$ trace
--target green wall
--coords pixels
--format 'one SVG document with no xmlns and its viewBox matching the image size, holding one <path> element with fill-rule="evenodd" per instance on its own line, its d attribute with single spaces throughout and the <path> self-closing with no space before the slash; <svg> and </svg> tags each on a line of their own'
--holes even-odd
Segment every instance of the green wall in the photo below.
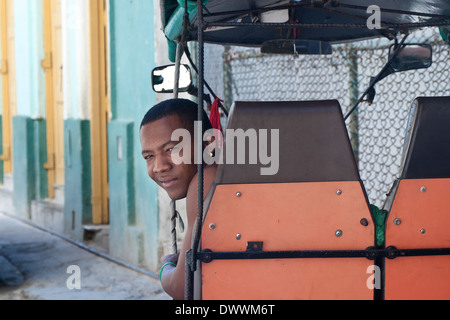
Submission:
<svg viewBox="0 0 450 320">
<path fill-rule="evenodd" d="M 64 231 L 80 241 L 83 240 L 83 224 L 92 224 L 91 185 L 91 172 L 90 161 L 91 157 L 90 146 L 90 124 L 89 120 L 67 119 L 64 125 L 64 137 L 65 178 L 64 197 L 65 201 L 64 208 Z"/>
<path fill-rule="evenodd" d="M 17 213 L 25 218 L 31 218 L 31 201 L 47 198 L 47 174 L 42 165 L 47 161 L 46 143 L 45 108 L 45 76 L 44 71 L 41 67 L 40 62 L 44 57 L 43 38 L 42 2 L 31 0 L 14 0 L 15 30 L 16 75 L 17 115 L 12 119 L 13 157 L 13 180 L 14 184 L 13 201 Z"/>
<path fill-rule="evenodd" d="M 34 167 L 35 200 L 42 200 L 48 198 L 48 185 L 47 172 L 44 168 L 44 165 L 47 161 L 47 151 L 46 146 L 47 142 L 46 135 L 46 121 L 42 119 L 32 120 L 33 124 L 33 151 L 34 159 L 32 160 L 32 164 Z"/>
<path fill-rule="evenodd" d="M 124 240 L 122 247 L 126 248 L 114 254 L 127 258 L 131 253 L 133 262 L 147 266 L 155 270 L 159 264 L 158 257 L 158 214 L 157 187 L 147 176 L 145 161 L 142 159 L 139 138 L 139 125 L 144 115 L 155 103 L 156 97 L 151 88 L 151 70 L 155 67 L 154 22 L 153 1 L 143 0 L 110 0 L 110 30 L 111 100 L 112 120 L 109 125 L 108 135 L 109 145 L 109 158 L 110 185 L 110 216 L 111 222 L 110 245 L 113 249 L 113 243 L 116 236 Z M 122 135 L 122 148 L 126 147 L 130 154 L 118 161 L 117 137 Z M 122 200 L 121 205 L 126 207 L 122 210 L 112 204 L 123 196 L 130 197 Z M 133 248 L 134 253 L 126 252 Z"/>
<path fill-rule="evenodd" d="M 144 0 L 109 0 L 110 28 L 110 55 L 111 103 L 112 117 L 108 127 L 108 142 L 110 206 L 110 246 L 112 254 L 156 271 L 159 265 L 158 244 L 158 193 L 156 184 L 148 178 L 145 162 L 142 158 L 139 137 L 139 127 L 141 120 L 150 107 L 156 103 L 156 96 L 151 87 L 151 70 L 155 67 L 154 10 L 154 1 Z M 39 63 L 43 59 L 42 2 L 34 0 L 15 0 L 15 19 L 17 76 L 17 116 L 13 117 L 14 177 L 13 201 L 17 214 L 25 218 L 31 218 L 31 201 L 47 199 L 47 173 L 42 167 L 47 160 L 45 114 L 45 74 Z M 76 71 L 85 68 L 85 55 L 71 55 L 65 52 L 65 62 L 70 64 L 67 73 L 65 97 L 71 110 L 66 110 L 64 126 L 65 176 L 64 230 L 78 239 L 82 236 L 82 225 L 92 223 L 90 156 L 90 132 L 86 101 L 82 100 L 80 78 L 72 78 Z M 64 50 L 72 50 L 84 34 L 72 29 L 65 33 L 66 39 Z M 77 1 L 70 0 L 66 5 L 79 5 Z M 62 14 L 70 14 L 69 7 Z"/>
<path fill-rule="evenodd" d="M 45 121 L 41 120 L 34 120 L 29 117 L 19 115 L 12 118 L 13 132 L 12 136 L 14 149 L 17 150 L 13 154 L 13 163 L 14 167 L 13 178 L 14 185 L 13 198 L 14 206 L 18 215 L 24 218 L 31 218 L 31 201 L 36 200 L 45 199 L 47 196 L 48 183 L 47 185 L 47 176 L 43 166 L 47 160 L 46 149 L 41 147 L 45 144 L 46 138 Z"/>
<path fill-rule="evenodd" d="M 134 151 L 134 126 L 132 121 L 116 120 L 109 124 L 108 131 L 108 144 L 109 154 L 108 161 L 110 169 L 109 172 L 110 198 L 110 250 L 113 255 L 122 257 L 127 260 L 143 263 L 137 257 L 143 255 L 136 252 L 142 252 L 143 248 L 130 247 L 130 241 L 132 237 L 129 233 L 129 227 L 134 226 L 136 222 L 135 192 L 133 155 Z M 130 251 L 128 248 L 134 248 Z"/>
<path fill-rule="evenodd" d="M 27 219 L 31 219 L 31 200 L 35 199 L 35 168 L 33 164 L 34 162 L 34 133 L 33 122 L 30 117 L 22 116 L 13 117 L 13 135 L 12 140 L 15 150 L 13 154 L 14 173 L 13 176 L 14 189 L 13 196 L 13 203 L 17 214 L 21 217 Z"/>
</svg>

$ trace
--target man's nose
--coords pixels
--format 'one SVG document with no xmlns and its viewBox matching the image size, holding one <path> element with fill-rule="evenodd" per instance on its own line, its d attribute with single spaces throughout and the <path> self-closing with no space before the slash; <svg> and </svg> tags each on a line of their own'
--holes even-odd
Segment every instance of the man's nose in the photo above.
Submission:
<svg viewBox="0 0 450 320">
<path fill-rule="evenodd" d="M 154 163 L 153 172 L 156 173 L 166 172 L 166 171 L 170 170 L 171 166 L 170 160 L 163 156 L 156 156 Z"/>
</svg>

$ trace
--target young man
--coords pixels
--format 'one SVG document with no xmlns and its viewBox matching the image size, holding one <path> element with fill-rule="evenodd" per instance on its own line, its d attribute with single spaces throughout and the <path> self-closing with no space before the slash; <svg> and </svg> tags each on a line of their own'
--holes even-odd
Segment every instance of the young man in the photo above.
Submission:
<svg viewBox="0 0 450 320">
<path fill-rule="evenodd" d="M 161 103 L 149 110 L 142 122 L 140 132 L 140 137 L 142 148 L 142 155 L 147 163 L 147 170 L 150 178 L 166 191 L 172 200 L 178 200 L 186 198 L 187 224 L 185 237 L 180 254 L 170 255 L 164 258 L 162 262 L 164 266 L 160 272 L 162 285 L 165 291 L 176 300 L 184 300 L 185 266 L 185 253 L 190 249 L 193 227 L 196 221 L 197 211 L 198 184 L 197 167 L 194 161 L 194 124 L 197 119 L 197 105 L 189 100 L 181 99 L 173 99 Z M 211 186 L 215 179 L 217 169 L 216 165 L 204 166 L 204 196 L 206 197 Z M 173 142 L 172 135 L 176 129 L 187 129 L 190 133 L 191 141 L 182 141 L 182 139 Z M 191 161 L 184 161 L 178 165 L 179 161 L 174 161 L 173 153 L 183 158 L 183 150 L 191 150 Z M 205 112 L 204 117 L 202 134 L 212 127 Z M 180 150 L 180 144 L 187 147 Z"/>
</svg>

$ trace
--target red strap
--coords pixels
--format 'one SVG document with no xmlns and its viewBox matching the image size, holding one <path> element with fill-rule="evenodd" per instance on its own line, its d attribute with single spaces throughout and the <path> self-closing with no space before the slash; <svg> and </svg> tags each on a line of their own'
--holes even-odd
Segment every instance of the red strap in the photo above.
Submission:
<svg viewBox="0 0 450 320">
<path fill-rule="evenodd" d="M 223 135 L 223 130 L 221 125 L 221 121 L 219 109 L 219 103 L 224 102 L 218 98 L 216 98 L 211 107 L 210 117 L 210 121 L 212 125 L 213 129 L 219 130 Z M 220 148 L 222 141 L 218 141 L 218 144 L 219 148 Z"/>
</svg>

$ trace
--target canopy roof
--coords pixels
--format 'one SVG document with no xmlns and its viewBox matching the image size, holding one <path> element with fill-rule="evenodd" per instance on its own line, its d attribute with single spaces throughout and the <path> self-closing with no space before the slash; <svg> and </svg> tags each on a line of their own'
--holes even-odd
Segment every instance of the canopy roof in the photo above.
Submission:
<svg viewBox="0 0 450 320">
<path fill-rule="evenodd" d="M 203 41 L 211 43 L 252 46 L 258 46 L 267 41 L 277 39 L 318 40 L 336 43 L 385 36 L 390 38 L 399 32 L 426 26 L 441 26 L 450 23 L 450 0 L 292 0 L 204 0 L 205 5 L 204 16 L 206 27 Z M 181 34 L 184 9 L 184 0 L 161 0 L 163 25 L 165 29 L 166 36 L 171 40 L 175 40 Z M 195 0 L 188 0 L 188 7 L 190 15 L 191 29 L 187 36 L 188 41 L 197 39 L 197 9 Z M 368 12 L 368 8 L 374 5 L 380 8 L 381 29 L 368 29 L 367 20 L 373 15 L 373 11 Z"/>
</svg>

